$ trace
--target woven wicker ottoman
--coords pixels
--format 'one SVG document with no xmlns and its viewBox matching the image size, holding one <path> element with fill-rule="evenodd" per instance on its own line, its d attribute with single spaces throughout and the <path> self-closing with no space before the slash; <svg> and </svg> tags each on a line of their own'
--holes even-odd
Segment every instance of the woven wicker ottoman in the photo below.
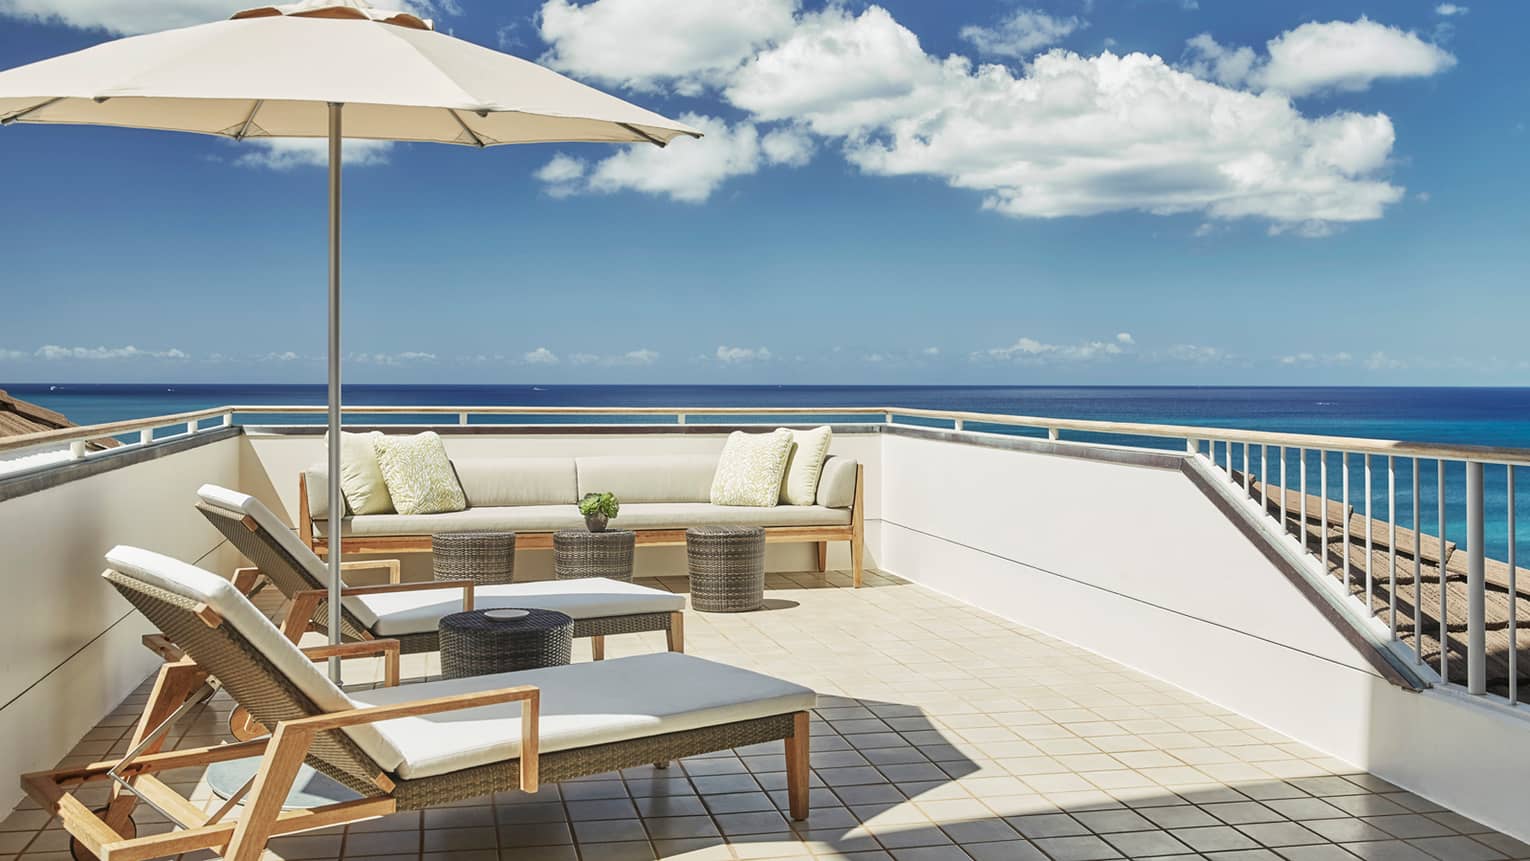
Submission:
<svg viewBox="0 0 1530 861">
<path fill-rule="evenodd" d="M 571 662 L 573 620 L 566 614 L 542 609 L 507 610 L 457 612 L 443 617 L 439 624 L 442 676 L 449 679 L 566 665 Z"/>
<path fill-rule="evenodd" d="M 553 535 L 555 574 L 559 580 L 598 577 L 627 582 L 633 581 L 635 532 L 616 530 L 596 533 L 582 530 L 562 530 Z"/>
<path fill-rule="evenodd" d="M 480 585 L 509 584 L 513 578 L 516 542 L 516 534 L 512 532 L 478 532 L 474 533 L 443 533 L 432 536 L 432 567 L 434 580 L 471 580 Z"/>
<path fill-rule="evenodd" d="M 745 612 L 760 609 L 764 600 L 764 571 L 765 531 L 758 527 L 709 526 L 689 528 L 685 534 L 692 609 L 704 612 Z"/>
</svg>

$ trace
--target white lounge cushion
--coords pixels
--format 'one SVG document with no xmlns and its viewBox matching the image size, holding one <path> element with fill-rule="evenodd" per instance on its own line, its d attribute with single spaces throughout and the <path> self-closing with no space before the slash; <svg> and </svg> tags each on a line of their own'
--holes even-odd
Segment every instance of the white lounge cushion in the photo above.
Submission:
<svg viewBox="0 0 1530 861">
<path fill-rule="evenodd" d="M 134 547 L 117 546 L 106 554 L 107 563 L 115 570 L 163 590 L 206 605 L 220 616 L 223 624 L 231 625 L 322 711 L 341 711 L 356 707 L 356 703 L 336 686 L 253 605 L 227 581 L 207 571 L 160 554 Z M 373 726 L 366 725 L 344 730 L 383 769 L 394 771 L 402 761 L 396 750 Z"/>
<path fill-rule="evenodd" d="M 574 505 L 561 506 L 528 506 L 483 508 L 439 515 L 370 515 L 351 518 L 344 523 L 345 536 L 397 536 L 482 531 L 548 532 L 560 529 L 583 529 L 585 524 Z M 678 529 L 708 525 L 799 526 L 846 525 L 851 519 L 848 508 L 830 508 L 818 505 L 761 507 L 745 506 L 718 506 L 707 503 L 624 503 L 619 517 L 611 522 L 613 528 L 642 530 L 655 529 Z M 321 537 L 327 536 L 327 523 L 315 523 L 315 532 Z M 850 488 L 853 494 L 853 469 Z"/>
<path fill-rule="evenodd" d="M 549 753 L 807 710 L 817 705 L 814 691 L 787 681 L 684 654 L 658 653 L 561 667 L 441 681 L 356 692 L 351 698 L 360 704 L 380 706 L 415 700 L 531 684 L 541 688 L 539 750 Z M 396 774 L 405 779 L 431 777 L 520 756 L 520 704 L 514 703 L 434 716 L 400 719 L 377 724 L 377 729 L 400 761 Z"/>
<path fill-rule="evenodd" d="M 719 459 L 714 455 L 647 455 L 643 456 L 591 456 L 576 458 L 579 494 L 609 492 L 615 494 L 623 506 L 634 503 L 671 502 L 708 502 Z"/>
<path fill-rule="evenodd" d="M 555 610 L 578 620 L 623 615 L 677 612 L 684 608 L 684 597 L 667 591 L 601 578 L 531 582 L 477 587 L 474 592 L 476 610 L 509 607 Z M 378 618 L 374 631 L 385 638 L 437 630 L 439 621 L 443 616 L 460 611 L 462 591 L 458 590 L 431 590 L 365 596 L 359 597 Z"/>
<path fill-rule="evenodd" d="M 270 534 L 279 545 L 322 587 L 327 587 L 330 581 L 326 564 L 298 539 L 291 529 L 284 525 L 265 504 L 251 495 L 207 483 L 198 490 L 199 498 L 205 503 L 232 513 L 251 517 L 261 529 Z M 377 623 L 377 616 L 355 597 L 342 598 L 343 605 L 362 626 L 371 627 Z M 380 517 L 396 515 L 368 515 Z"/>
<path fill-rule="evenodd" d="M 341 464 L 341 485 L 343 497 L 350 512 L 357 514 L 373 514 L 392 513 L 394 509 L 375 451 L 374 438 L 383 436 L 380 432 L 374 431 L 367 434 L 341 432 L 342 459 Z M 325 442 L 327 448 L 329 438 L 326 433 Z"/>
<path fill-rule="evenodd" d="M 832 455 L 824 461 L 817 494 L 817 505 L 837 509 L 849 509 L 854 503 L 858 463 L 854 459 Z"/>
<path fill-rule="evenodd" d="M 831 443 L 832 431 L 827 425 L 807 430 L 791 430 L 793 442 L 790 448 L 779 499 L 781 504 L 804 506 L 815 504 L 822 468 Z"/>
<path fill-rule="evenodd" d="M 573 504 L 578 498 L 575 461 L 572 457 L 486 457 L 482 458 L 453 458 L 452 463 L 470 507 L 519 506 Z"/>
</svg>

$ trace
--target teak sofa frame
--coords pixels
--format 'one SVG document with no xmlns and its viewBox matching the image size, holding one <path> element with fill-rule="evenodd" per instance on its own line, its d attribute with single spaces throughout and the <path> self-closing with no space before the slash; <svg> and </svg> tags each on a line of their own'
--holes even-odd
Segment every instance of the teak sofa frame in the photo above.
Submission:
<svg viewBox="0 0 1530 861">
<path fill-rule="evenodd" d="M 857 463 L 854 495 L 851 510 L 851 522 L 847 525 L 795 527 L 764 526 L 768 543 L 817 543 L 817 570 L 822 573 L 827 567 L 827 546 L 829 541 L 849 541 L 851 553 L 853 584 L 857 589 L 862 585 L 864 565 L 865 526 L 864 519 L 864 465 Z M 410 535 L 388 536 L 349 536 L 342 541 L 342 551 L 348 555 L 418 553 L 431 551 L 431 535 Z M 315 534 L 308 498 L 306 474 L 299 473 L 299 538 L 322 558 L 328 554 L 329 539 Z M 686 543 L 685 528 L 635 530 L 635 543 L 640 546 L 682 546 Z M 552 532 L 517 532 L 516 549 L 537 550 L 552 549 Z"/>
</svg>

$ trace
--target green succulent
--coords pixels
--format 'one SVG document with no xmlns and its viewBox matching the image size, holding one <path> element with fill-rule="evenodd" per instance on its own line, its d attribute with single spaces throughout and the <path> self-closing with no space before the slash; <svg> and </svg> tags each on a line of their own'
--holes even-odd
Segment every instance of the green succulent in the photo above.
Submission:
<svg viewBox="0 0 1530 861">
<path fill-rule="evenodd" d="M 609 492 L 599 493 L 592 493 L 584 494 L 578 505 L 580 513 L 585 516 L 603 515 L 609 519 L 617 518 L 620 508 L 619 501 L 615 495 Z"/>
</svg>

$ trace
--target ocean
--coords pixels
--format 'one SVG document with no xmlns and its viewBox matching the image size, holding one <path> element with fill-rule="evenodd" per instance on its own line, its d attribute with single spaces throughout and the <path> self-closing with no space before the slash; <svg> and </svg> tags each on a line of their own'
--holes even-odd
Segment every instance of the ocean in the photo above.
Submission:
<svg viewBox="0 0 1530 861">
<path fill-rule="evenodd" d="M 347 385 L 345 403 L 356 405 L 682 406 L 686 407 L 899 406 L 1068 418 L 1157 423 L 1401 440 L 1530 448 L 1530 388 L 1141 387 L 780 386 L 418 385 Z M 175 413 L 230 404 L 324 404 L 326 395 L 323 385 L 103 384 L 0 384 L 14 395 L 61 412 L 77 423 L 88 424 Z M 1507 499 L 1503 467 L 1486 470 L 1486 544 L 1490 554 L 1503 559 L 1507 549 Z M 1459 465 L 1447 470 L 1447 530 L 1454 541 L 1463 537 L 1465 516 L 1464 469 Z M 1420 466 L 1422 523 L 1426 531 L 1435 532 L 1435 466 L 1427 461 Z M 1398 514 L 1400 525 L 1411 524 L 1411 461 L 1397 460 Z M 1386 516 L 1386 465 L 1374 460 L 1375 488 L 1371 498 L 1378 516 Z M 1516 510 L 1530 513 L 1530 475 L 1517 474 Z M 1360 459 L 1353 457 L 1351 487 L 1356 504 L 1364 508 Z M 1095 441 L 1155 445 L 1149 440 L 1093 437 Z M 1330 482 L 1336 492 L 1340 478 L 1336 458 L 1330 465 Z M 1316 455 L 1309 458 L 1309 483 L 1317 483 Z M 1295 456 L 1289 465 L 1288 480 L 1296 484 Z M 1260 473 L 1256 450 L 1253 472 Z"/>
</svg>

